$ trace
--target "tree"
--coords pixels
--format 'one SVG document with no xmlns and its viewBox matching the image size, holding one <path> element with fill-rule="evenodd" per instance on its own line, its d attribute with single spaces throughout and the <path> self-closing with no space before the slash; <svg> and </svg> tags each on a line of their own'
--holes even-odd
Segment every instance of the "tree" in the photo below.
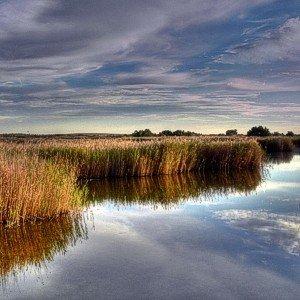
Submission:
<svg viewBox="0 0 300 300">
<path fill-rule="evenodd" d="M 226 131 L 226 136 L 230 136 L 237 135 L 238 134 L 237 129 L 231 129 Z"/>
<path fill-rule="evenodd" d="M 271 134 L 268 128 L 266 127 L 264 127 L 260 125 L 261 126 L 255 126 L 250 129 L 247 133 L 248 136 L 270 136 Z"/>
<path fill-rule="evenodd" d="M 160 132 L 159 135 L 166 136 L 173 136 L 174 135 L 172 131 L 170 130 L 164 130 Z"/>
<path fill-rule="evenodd" d="M 281 134 L 280 133 L 276 131 L 276 132 L 273 133 L 274 136 L 280 136 Z"/>
<path fill-rule="evenodd" d="M 150 137 L 155 135 L 151 132 L 151 130 L 149 129 L 145 129 L 143 130 L 135 130 L 133 134 L 132 135 L 132 136 L 137 137 Z"/>
<path fill-rule="evenodd" d="M 295 134 L 291 131 L 288 131 L 286 135 L 286 136 L 293 137 L 294 135 Z"/>
</svg>

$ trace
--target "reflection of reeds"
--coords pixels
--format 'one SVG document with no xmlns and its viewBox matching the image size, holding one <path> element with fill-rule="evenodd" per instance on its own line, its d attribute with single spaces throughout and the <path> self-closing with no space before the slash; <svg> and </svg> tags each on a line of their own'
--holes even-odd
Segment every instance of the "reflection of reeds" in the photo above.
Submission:
<svg viewBox="0 0 300 300">
<path fill-rule="evenodd" d="M 0 227 L 0 276 L 4 282 L 10 274 L 11 275 L 29 266 L 39 266 L 47 261 L 51 261 L 57 253 L 64 253 L 69 245 L 73 245 L 80 238 L 86 238 L 87 232 L 84 223 L 79 216 L 75 217 L 65 216 L 57 219 L 44 222 L 27 223 L 17 227 Z"/>
<path fill-rule="evenodd" d="M 220 172 L 214 173 L 195 174 L 191 173 L 187 174 L 169 175 L 162 176 L 112 180 L 107 179 L 88 182 L 89 199 L 89 203 L 99 202 L 109 200 L 121 204 L 159 204 L 164 205 L 177 204 L 186 199 L 202 196 L 203 197 L 212 197 L 215 195 L 224 195 L 235 192 L 248 193 L 254 190 L 258 186 L 261 181 L 261 174 L 259 170 L 254 171 L 231 173 L 224 173 Z"/>
<path fill-rule="evenodd" d="M 278 153 L 275 153 L 267 155 L 267 162 L 270 163 L 274 164 L 289 163 L 293 159 L 294 153 L 292 152 L 282 152 Z"/>
<path fill-rule="evenodd" d="M 287 152 L 292 152 L 294 148 L 294 145 L 292 139 L 287 137 L 267 137 L 265 138 L 258 138 L 257 140 L 261 147 L 268 153 Z"/>
</svg>

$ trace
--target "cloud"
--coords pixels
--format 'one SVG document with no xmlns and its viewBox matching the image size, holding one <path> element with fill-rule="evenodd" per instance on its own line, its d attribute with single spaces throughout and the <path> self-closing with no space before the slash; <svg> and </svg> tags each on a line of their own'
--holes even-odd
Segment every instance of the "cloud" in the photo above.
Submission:
<svg viewBox="0 0 300 300">
<path fill-rule="evenodd" d="M 298 62 L 300 53 L 300 17 L 295 18 L 291 18 L 287 20 L 281 25 L 274 30 L 269 30 L 263 31 L 261 35 L 253 41 L 251 38 L 248 42 L 247 37 L 245 42 L 230 49 L 218 59 L 220 62 L 231 63 L 243 63 L 241 64 L 252 63 L 259 64 L 270 63 L 273 61 L 286 61 Z M 254 32 L 247 32 L 251 34 Z"/>
<path fill-rule="evenodd" d="M 297 96 L 284 97 L 281 113 L 275 110 L 273 101 L 260 103 L 261 93 L 299 92 L 298 74 L 294 63 L 260 68 L 240 67 L 234 63 L 242 60 L 238 56 L 248 56 L 246 47 L 234 47 L 244 38 L 257 50 L 266 41 L 272 42 L 269 47 L 282 43 L 281 51 L 285 52 L 285 46 L 289 47 L 289 58 L 293 53 L 300 19 L 291 17 L 275 29 L 271 30 L 267 23 L 272 22 L 273 18 L 265 19 L 252 22 L 258 8 L 272 10 L 273 0 L 242 1 L 226 0 L 205 1 L 201 0 L 148 1 L 126 0 L 120 2 L 105 0 L 74 0 L 9 0 L 0 2 L 0 115 L 23 117 L 29 121 L 62 120 L 61 126 L 71 118 L 114 117 L 150 117 L 162 120 L 170 117 L 207 124 L 213 121 L 237 123 L 241 114 L 248 123 L 263 117 L 273 111 L 273 122 L 279 122 L 298 110 Z M 227 49 L 236 50 L 221 57 L 232 62 L 229 66 L 215 62 L 215 57 L 219 57 Z M 251 23 L 251 30 L 246 30 Z"/>
<path fill-rule="evenodd" d="M 269 243 L 276 244 L 290 254 L 300 256 L 300 221 L 297 216 L 289 215 L 281 215 L 273 213 L 269 213 L 262 211 L 231 210 L 217 211 L 216 216 L 221 219 L 228 222 L 234 226 L 250 231 L 255 232 Z"/>
<path fill-rule="evenodd" d="M 169 32 L 195 24 L 223 19 L 237 12 L 268 1 L 254 1 L 250 6 L 248 1 L 218 0 L 211 2 L 201 0 L 175 1 L 144 1 L 128 0 L 117 3 L 109 1 L 63 1 L 59 0 L 51 1 L 29 1 L 9 0 L 0 5 L 0 15 L 5 15 L 0 24 L 3 29 L 0 36 L 0 63 L 2 70 L 0 80 L 4 78 L 8 80 L 17 76 L 24 79 L 29 76 L 34 80 L 38 80 L 40 75 L 52 78 L 62 75 L 82 73 L 98 66 L 109 60 L 118 59 L 119 54 L 123 59 L 125 50 L 127 54 L 133 52 L 135 45 L 148 41 L 147 49 L 152 49 L 152 55 L 156 55 L 158 51 L 163 52 L 161 48 L 165 48 L 166 44 L 172 45 L 171 51 L 178 51 L 175 45 L 180 42 Z M 134 52 L 136 56 L 146 54 Z M 20 67 L 24 68 L 24 75 L 21 71 Z M 16 68 L 20 69 L 16 72 L 12 71 Z"/>
<path fill-rule="evenodd" d="M 243 78 L 233 78 L 231 79 L 230 79 L 227 85 L 230 87 L 241 90 L 245 90 L 261 92 L 273 92 L 292 91 L 296 91 L 294 92 L 300 91 L 300 82 L 294 79 L 285 82 L 282 77 L 279 82 L 270 82 L 254 80 Z"/>
</svg>

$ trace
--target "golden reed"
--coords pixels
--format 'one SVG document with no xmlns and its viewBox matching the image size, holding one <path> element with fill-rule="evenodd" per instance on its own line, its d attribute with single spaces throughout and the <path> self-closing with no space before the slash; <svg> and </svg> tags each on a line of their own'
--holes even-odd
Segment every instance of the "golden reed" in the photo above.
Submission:
<svg viewBox="0 0 300 300">
<path fill-rule="evenodd" d="M 137 177 L 194 172 L 211 172 L 219 171 L 226 172 L 259 169 L 262 163 L 263 152 L 257 142 L 253 140 L 223 140 L 171 138 L 152 140 L 143 140 L 119 139 L 77 140 L 50 140 L 37 142 L 13 143 L 4 142 L 0 143 L 0 223 L 13 224 L 27 220 L 51 218 L 66 213 L 81 210 L 87 190 L 78 187 L 77 179 L 131 177 Z"/>
</svg>

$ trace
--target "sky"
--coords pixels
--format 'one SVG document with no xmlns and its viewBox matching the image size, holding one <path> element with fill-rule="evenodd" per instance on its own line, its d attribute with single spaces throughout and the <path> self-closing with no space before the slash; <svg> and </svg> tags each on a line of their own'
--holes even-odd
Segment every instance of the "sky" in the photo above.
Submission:
<svg viewBox="0 0 300 300">
<path fill-rule="evenodd" d="M 275 131 L 285 132 L 289 130 L 300 133 L 300 2 L 296 0 L 164 0 L 0 0 L 0 132 L 61 133 L 83 132 L 128 133 L 136 129 L 149 128 L 154 131 L 182 129 L 205 133 L 220 133 L 234 128 L 243 133 L 255 125 L 264 125 Z"/>
</svg>

